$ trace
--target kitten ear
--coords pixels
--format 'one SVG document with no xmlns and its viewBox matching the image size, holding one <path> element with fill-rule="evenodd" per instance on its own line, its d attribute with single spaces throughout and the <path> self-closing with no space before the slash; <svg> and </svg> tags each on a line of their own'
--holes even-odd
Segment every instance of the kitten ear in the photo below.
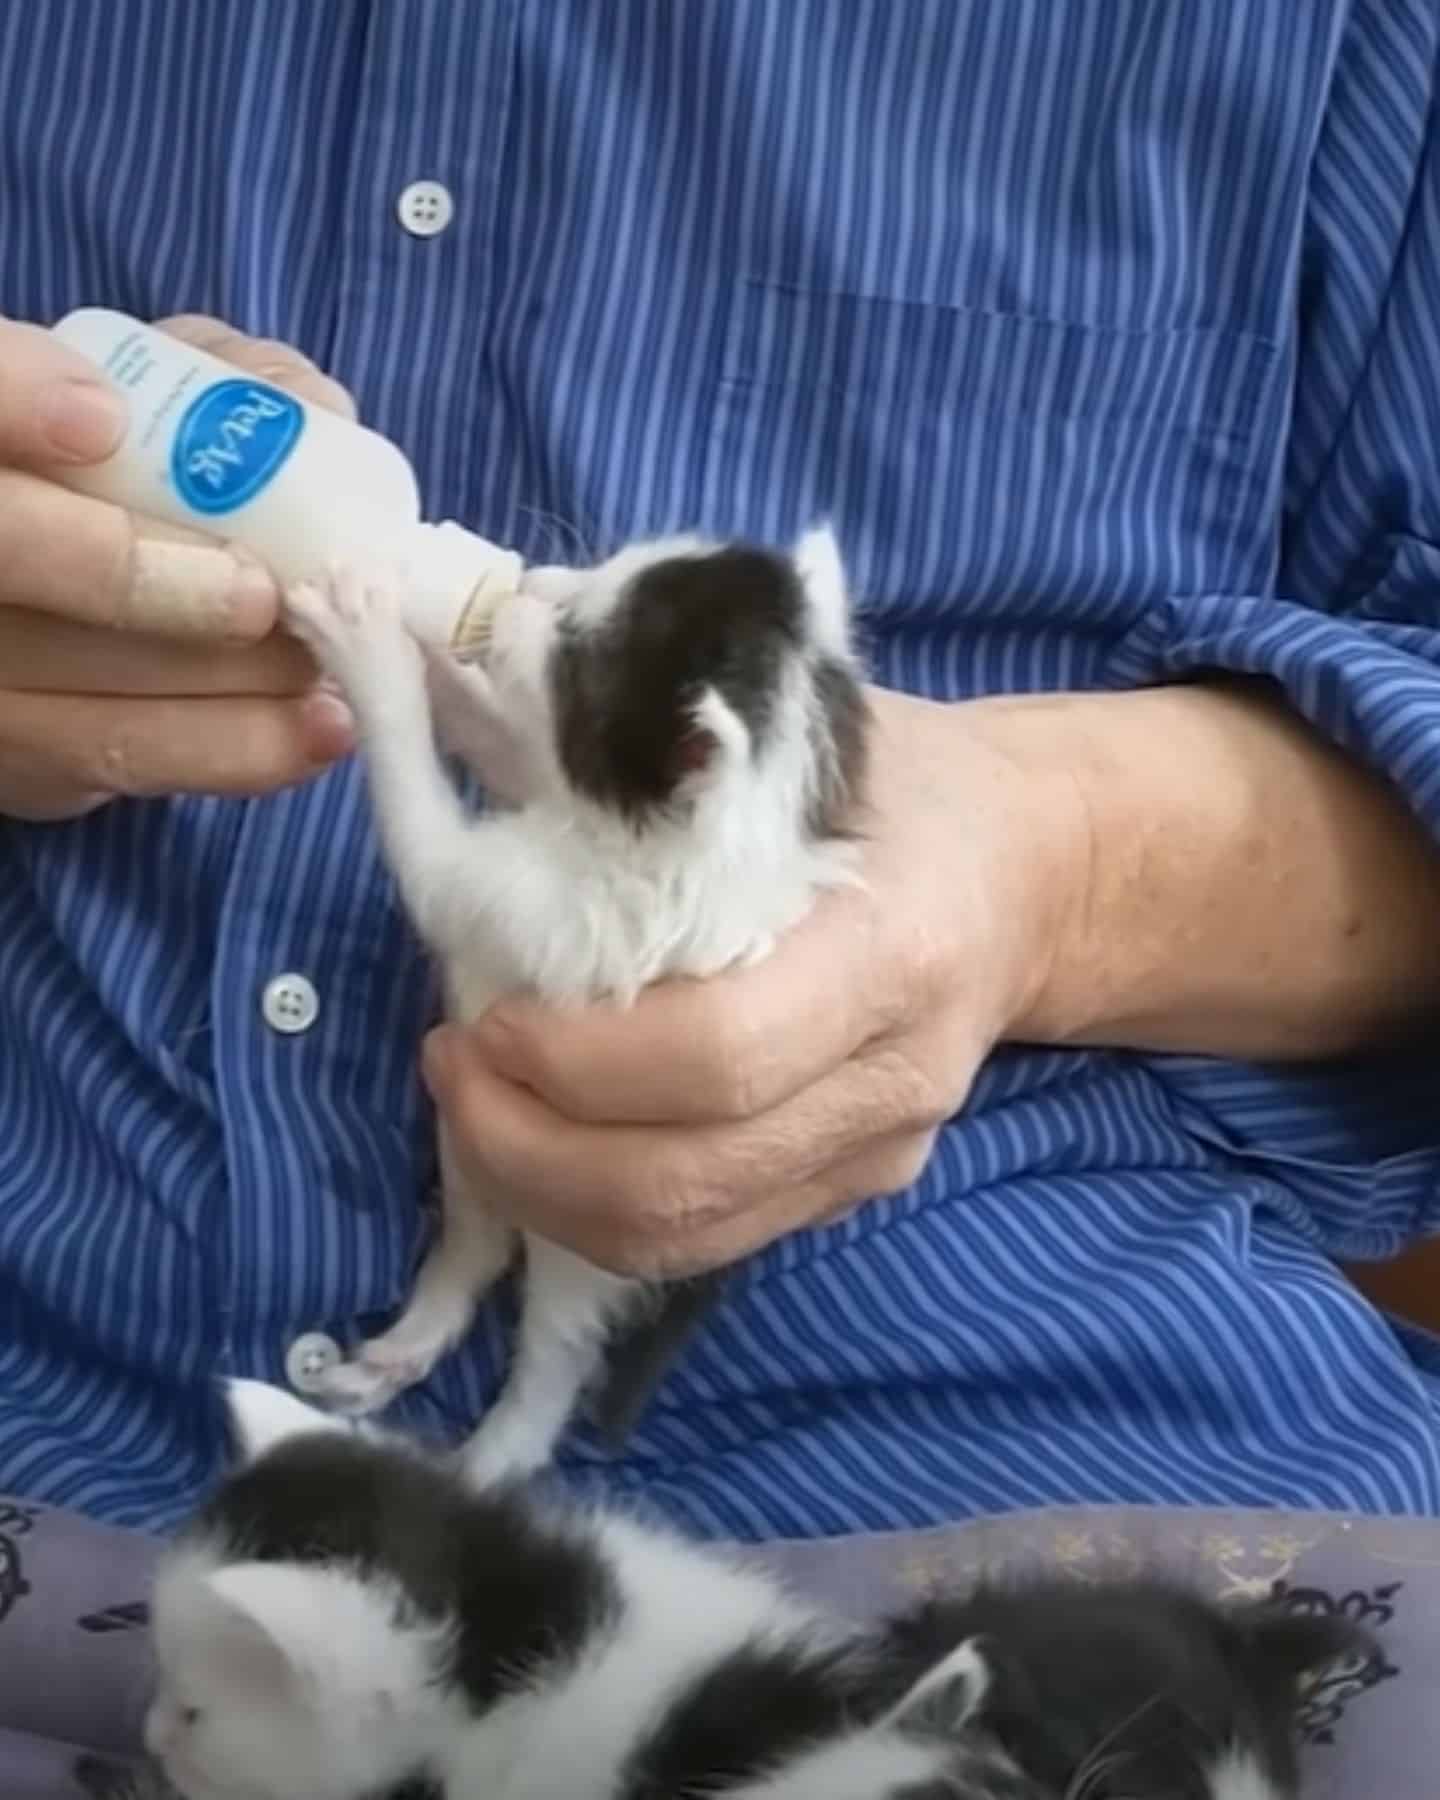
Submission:
<svg viewBox="0 0 1440 1800">
<path fill-rule="evenodd" d="M 297 1673 L 286 1643 L 286 1608 L 276 1592 L 292 1572 L 282 1565 L 239 1564 L 220 1569 L 205 1577 L 194 1618 L 201 1627 L 229 1688 L 266 1701 L 278 1702 L 293 1685 Z"/>
<path fill-rule="evenodd" d="M 844 660 L 851 653 L 851 627 L 848 591 L 838 541 L 827 521 L 804 533 L 799 539 L 792 554 L 795 569 L 807 596 L 817 644 L 827 652 Z"/>
<path fill-rule="evenodd" d="M 231 1379 L 224 1383 L 226 1403 L 234 1441 L 244 1463 L 254 1462 L 275 1446 L 291 1438 L 321 1432 L 349 1432 L 353 1429 L 346 1420 L 315 1409 L 282 1389 L 253 1379 Z"/>
<path fill-rule="evenodd" d="M 969 1638 L 923 1674 L 884 1717 L 883 1724 L 949 1735 L 958 1731 L 977 1714 L 991 1685 L 991 1671 L 976 1638 Z"/>
<path fill-rule="evenodd" d="M 255 1694 L 276 1696 L 302 1683 L 311 1693 L 383 1702 L 405 1682 L 424 1678 L 416 1666 L 416 1644 L 395 1628 L 393 1596 L 374 1589 L 342 1570 L 315 1565 L 251 1562 L 226 1565 L 205 1578 L 210 1607 L 212 1640 L 221 1651 L 228 1675 Z"/>
<path fill-rule="evenodd" d="M 750 755 L 751 743 L 750 733 L 741 717 L 715 688 L 707 687 L 685 717 L 679 734 L 672 748 L 672 774 L 676 789 L 693 791 L 717 778 L 725 768 L 743 763 Z"/>
</svg>

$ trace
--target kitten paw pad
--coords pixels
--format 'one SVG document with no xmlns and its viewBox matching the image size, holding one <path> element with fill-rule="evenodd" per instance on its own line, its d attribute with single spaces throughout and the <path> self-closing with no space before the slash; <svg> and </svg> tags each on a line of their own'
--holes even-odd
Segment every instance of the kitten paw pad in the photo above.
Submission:
<svg viewBox="0 0 1440 1800">
<path fill-rule="evenodd" d="M 426 1346 L 388 1344 L 381 1338 L 361 1346 L 356 1356 L 325 1371 L 320 1397 L 341 1412 L 355 1417 L 381 1410 L 402 1392 L 425 1378 L 440 1353 Z"/>
</svg>

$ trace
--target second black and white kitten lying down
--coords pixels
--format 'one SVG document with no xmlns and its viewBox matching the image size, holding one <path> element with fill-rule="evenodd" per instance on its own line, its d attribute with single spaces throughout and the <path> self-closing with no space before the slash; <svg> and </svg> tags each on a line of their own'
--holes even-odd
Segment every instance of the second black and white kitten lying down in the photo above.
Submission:
<svg viewBox="0 0 1440 1800">
<path fill-rule="evenodd" d="M 661 976 L 704 976 L 762 957 L 825 888 L 855 878 L 851 824 L 864 773 L 866 713 L 851 641 L 850 612 L 838 550 L 829 531 L 812 532 L 789 553 L 682 537 L 629 548 L 592 570 L 535 569 L 495 614 L 482 667 L 426 656 L 403 622 L 403 596 L 384 577 L 344 574 L 289 596 L 287 618 L 346 696 L 357 716 L 381 843 L 417 932 L 442 966 L 449 1015 L 473 1020 L 504 995 L 524 991 L 559 1004 L 608 999 L 623 1006 Z M 531 1471 L 546 1463 L 582 1392 L 593 1389 L 611 1339 L 629 1336 L 600 1411 L 621 1436 L 637 1400 L 712 1289 L 713 1281 L 659 1288 L 613 1275 L 530 1233 L 516 1359 L 502 1396 L 471 1444 L 475 1477 Z M 403 1314 L 390 1329 L 329 1372 L 328 1398 L 356 1412 L 375 1410 L 422 1376 L 469 1327 L 479 1300 L 511 1262 L 517 1237 L 462 1179 L 442 1134 L 443 1227 Z M 432 695 L 454 746 L 506 808 L 477 818 L 464 809 L 435 747 Z"/>
<path fill-rule="evenodd" d="M 1295 1716 L 1304 1676 L 1370 1646 L 1345 1620 L 1298 1617 L 1269 1606 L 1220 1607 L 1159 1579 L 1084 1586 L 1044 1577 L 933 1600 L 872 1626 L 825 1616 L 752 1567 L 611 1513 L 565 1507 L 509 1482 L 475 1489 L 452 1467 L 260 1384 L 236 1382 L 229 1394 L 243 1461 L 163 1557 L 151 1605 L 159 1682 L 146 1724 L 147 1744 L 185 1800 L 1294 1800 Z M 163 1794 L 143 1785 L 106 1791 Z"/>
</svg>

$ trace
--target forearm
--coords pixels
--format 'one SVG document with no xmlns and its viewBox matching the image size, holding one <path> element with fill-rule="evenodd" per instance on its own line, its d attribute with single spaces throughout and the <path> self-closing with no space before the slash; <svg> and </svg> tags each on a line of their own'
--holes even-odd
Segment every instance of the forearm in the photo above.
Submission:
<svg viewBox="0 0 1440 1800">
<path fill-rule="evenodd" d="M 972 710 L 982 731 L 1050 801 L 1038 816 L 1054 820 L 1054 792 L 1064 791 L 1070 826 L 1051 848 L 1045 944 L 1011 1037 L 1032 1042 L 1091 1044 L 1281 1061 L 1335 1056 L 1395 1043 L 1440 1020 L 1440 855 L 1390 787 L 1315 735 L 1261 687 L 1196 686 L 981 702 Z"/>
</svg>

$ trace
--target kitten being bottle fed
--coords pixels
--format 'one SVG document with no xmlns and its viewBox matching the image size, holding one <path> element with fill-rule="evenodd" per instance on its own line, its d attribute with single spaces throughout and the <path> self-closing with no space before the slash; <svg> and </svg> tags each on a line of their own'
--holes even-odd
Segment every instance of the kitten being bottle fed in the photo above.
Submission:
<svg viewBox="0 0 1440 1800">
<path fill-rule="evenodd" d="M 529 993 L 553 1005 L 632 1002 L 645 986 L 670 976 L 708 977 L 764 956 L 826 890 L 857 880 L 855 825 L 865 770 L 867 719 L 838 547 L 828 530 L 815 530 L 785 550 L 684 536 L 628 546 L 593 569 L 532 569 L 491 614 L 488 646 L 480 662 L 430 655 L 407 624 L 405 596 L 385 574 L 352 571 L 291 590 L 286 618 L 344 694 L 357 718 L 381 843 L 416 931 L 441 965 L 450 1016 L 473 1021 L 507 994 Z M 680 1342 L 718 1293 L 718 1276 L 665 1285 L 624 1277 L 526 1231 L 519 1343 L 507 1386 L 467 1450 L 472 1481 L 529 1474 L 546 1464 L 583 1396 L 613 1444 L 622 1440 Z M 512 1262 L 521 1240 L 441 1135 L 443 1226 L 399 1320 L 326 1374 L 328 1396 L 353 1412 L 370 1412 L 416 1381 L 469 1329 L 477 1303 Z M 435 747 L 435 725 L 505 806 L 477 818 L 463 804 Z"/>
</svg>

